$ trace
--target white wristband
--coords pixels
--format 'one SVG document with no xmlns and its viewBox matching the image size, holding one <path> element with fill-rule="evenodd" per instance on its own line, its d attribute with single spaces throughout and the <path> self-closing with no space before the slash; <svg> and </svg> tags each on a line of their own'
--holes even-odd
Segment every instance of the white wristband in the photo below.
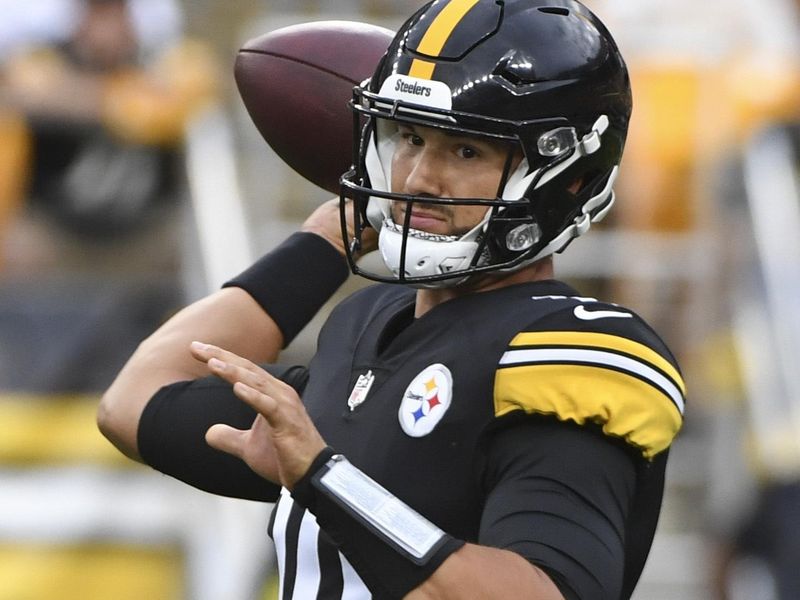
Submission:
<svg viewBox="0 0 800 600">
<path fill-rule="evenodd" d="M 379 484 L 355 467 L 343 455 L 334 455 L 313 479 L 315 487 L 332 498 L 341 506 L 391 543 L 409 555 L 415 562 L 422 564 L 428 559 L 444 540 L 446 535 L 442 530 L 394 496 Z"/>
</svg>

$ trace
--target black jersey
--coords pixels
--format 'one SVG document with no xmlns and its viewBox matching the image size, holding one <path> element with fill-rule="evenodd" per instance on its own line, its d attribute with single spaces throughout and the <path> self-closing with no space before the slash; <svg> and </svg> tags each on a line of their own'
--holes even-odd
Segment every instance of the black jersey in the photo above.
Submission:
<svg viewBox="0 0 800 600">
<path fill-rule="evenodd" d="M 407 504 L 453 536 L 467 541 L 516 551 L 549 573 L 567 598 L 629 598 L 650 547 L 659 512 L 668 447 L 681 426 L 685 391 L 675 360 L 659 337 L 637 316 L 625 308 L 579 297 L 573 289 L 555 280 L 517 285 L 455 298 L 414 319 L 414 290 L 382 284 L 361 290 L 336 307 L 320 333 L 317 351 L 306 372 L 285 377 L 299 388 L 309 414 L 327 443 Z M 316 525 L 316 520 L 284 491 L 278 499 L 269 529 L 275 541 L 281 577 L 282 598 L 369 598 L 371 594 L 346 559 Z M 174 469 L 149 458 L 158 453 L 140 429 L 141 456 L 162 470 Z M 150 424 L 157 409 L 149 406 L 141 421 L 143 429 L 156 429 Z"/>
</svg>

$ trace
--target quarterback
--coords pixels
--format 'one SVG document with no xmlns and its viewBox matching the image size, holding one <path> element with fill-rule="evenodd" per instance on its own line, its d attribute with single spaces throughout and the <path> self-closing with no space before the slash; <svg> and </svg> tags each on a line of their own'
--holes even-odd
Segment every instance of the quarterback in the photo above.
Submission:
<svg viewBox="0 0 800 600">
<path fill-rule="evenodd" d="M 631 111 L 630 86 L 625 64 L 610 34 L 596 16 L 575 0 L 438 0 L 425 5 L 402 26 L 371 78 L 354 89 L 354 121 L 364 124 L 351 171 L 343 175 L 341 198 L 317 208 L 298 232 L 209 297 L 185 308 L 141 344 L 102 399 L 98 417 L 101 429 L 126 455 L 212 493 L 275 502 L 269 532 L 276 544 L 283 599 L 442 598 L 628 599 L 640 577 L 658 521 L 669 447 L 682 425 L 686 390 L 676 360 L 656 333 L 632 309 L 586 297 L 554 277 L 553 257 L 609 211 Z M 355 293 L 335 308 L 319 334 L 317 352 L 307 366 L 280 365 L 278 354 L 352 271 L 378 282 Z M 377 249 L 383 266 L 360 258 Z"/>
</svg>

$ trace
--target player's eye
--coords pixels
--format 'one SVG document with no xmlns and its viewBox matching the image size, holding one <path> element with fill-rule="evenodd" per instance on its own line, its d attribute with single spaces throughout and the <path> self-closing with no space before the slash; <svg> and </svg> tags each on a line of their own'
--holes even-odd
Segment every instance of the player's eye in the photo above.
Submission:
<svg viewBox="0 0 800 600">
<path fill-rule="evenodd" d="M 458 148 L 457 153 L 459 157 L 466 159 L 471 159 L 477 157 L 479 153 L 478 149 L 468 145 L 463 145 Z"/>
<path fill-rule="evenodd" d="M 399 135 L 405 144 L 413 146 L 420 146 L 424 145 L 424 140 L 417 132 L 414 128 L 406 125 L 400 125 L 398 128 Z"/>
</svg>

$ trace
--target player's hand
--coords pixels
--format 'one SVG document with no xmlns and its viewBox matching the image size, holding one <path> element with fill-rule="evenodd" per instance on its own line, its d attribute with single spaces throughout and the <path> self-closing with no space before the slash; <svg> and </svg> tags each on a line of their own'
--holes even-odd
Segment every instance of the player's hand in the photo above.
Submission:
<svg viewBox="0 0 800 600">
<path fill-rule="evenodd" d="M 299 397 L 292 387 L 274 377 L 253 363 L 233 353 L 211 345 L 193 342 L 191 346 L 192 355 L 207 364 L 210 371 L 232 384 L 234 393 L 259 413 L 250 430 L 239 430 L 224 424 L 218 424 L 211 427 L 206 434 L 206 441 L 213 447 L 242 459 L 256 473 L 291 490 L 296 482 L 306 473 L 313 460 L 326 445 L 307 413 Z"/>
<path fill-rule="evenodd" d="M 315 233 L 328 241 L 333 245 L 344 255 L 345 253 L 344 240 L 342 239 L 340 213 L 339 205 L 340 199 L 334 198 L 322 204 L 307 218 L 302 227 L 303 231 Z M 377 233 L 371 228 L 367 228 L 362 237 L 362 246 L 358 253 L 359 257 L 377 249 Z M 347 200 L 346 209 L 348 228 L 348 238 L 352 239 L 354 230 L 353 223 L 353 201 Z"/>
</svg>

